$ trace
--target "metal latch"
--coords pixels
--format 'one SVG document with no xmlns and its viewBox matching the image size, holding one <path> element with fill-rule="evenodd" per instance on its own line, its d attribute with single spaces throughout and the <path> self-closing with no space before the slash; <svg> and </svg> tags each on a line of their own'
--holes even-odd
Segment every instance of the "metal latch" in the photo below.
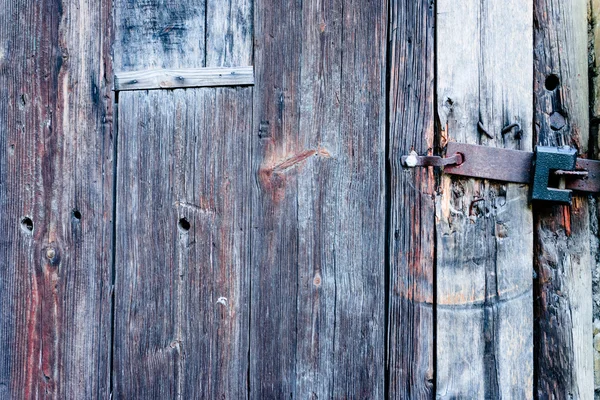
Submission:
<svg viewBox="0 0 600 400">
<path fill-rule="evenodd" d="M 570 204 L 573 190 L 592 193 L 600 192 L 600 161 L 577 158 L 576 150 L 569 148 L 550 147 L 538 146 L 535 152 L 530 152 L 450 142 L 447 147 L 448 157 L 444 158 L 433 156 L 419 156 L 413 151 L 410 155 L 402 157 L 402 164 L 406 167 L 433 166 L 443 167 L 443 173 L 474 178 L 480 178 L 508 182 L 530 184 L 532 200 L 547 201 Z"/>
</svg>

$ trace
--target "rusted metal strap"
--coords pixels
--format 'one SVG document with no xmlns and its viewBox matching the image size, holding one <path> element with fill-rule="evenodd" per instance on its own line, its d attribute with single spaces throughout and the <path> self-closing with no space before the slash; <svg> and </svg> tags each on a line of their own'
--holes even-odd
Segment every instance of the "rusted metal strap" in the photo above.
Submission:
<svg viewBox="0 0 600 400">
<path fill-rule="evenodd" d="M 460 165 L 463 161 L 462 154 L 456 153 L 445 158 L 438 156 L 419 156 L 414 150 L 407 156 L 402 156 L 401 160 L 403 165 L 410 167 L 428 167 L 426 166 L 442 167 L 452 165 Z"/>
<path fill-rule="evenodd" d="M 407 167 L 428 166 L 443 167 L 443 173 L 461 176 L 532 185 L 532 199 L 537 200 L 545 200 L 565 203 L 569 203 L 571 198 L 570 190 L 592 193 L 600 192 L 600 161 L 577 158 L 575 150 L 567 148 L 538 147 L 535 153 L 522 151 L 451 142 L 447 146 L 447 157 L 443 158 L 432 156 L 419 156 L 414 152 L 407 156 L 402 157 L 402 164 Z M 553 180 L 558 180 L 558 188 L 549 187 Z"/>
</svg>

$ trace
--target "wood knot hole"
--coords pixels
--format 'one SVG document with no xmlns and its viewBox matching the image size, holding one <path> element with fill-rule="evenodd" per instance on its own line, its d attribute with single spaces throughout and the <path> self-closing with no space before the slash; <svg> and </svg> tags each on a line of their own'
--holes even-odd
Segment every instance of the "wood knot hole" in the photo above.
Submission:
<svg viewBox="0 0 600 400">
<path fill-rule="evenodd" d="M 27 233 L 32 233 L 34 229 L 34 224 L 31 218 L 27 217 L 23 217 L 21 220 L 21 228 Z"/>
<path fill-rule="evenodd" d="M 187 232 L 190 230 L 191 226 L 190 222 L 185 218 L 183 217 L 184 218 L 180 218 L 178 222 L 178 226 L 179 230 L 183 232 Z"/>
<path fill-rule="evenodd" d="M 557 89 L 560 84 L 560 80 L 558 76 L 554 74 L 551 74 L 546 78 L 545 83 L 545 88 L 549 91 L 553 91 Z"/>
</svg>

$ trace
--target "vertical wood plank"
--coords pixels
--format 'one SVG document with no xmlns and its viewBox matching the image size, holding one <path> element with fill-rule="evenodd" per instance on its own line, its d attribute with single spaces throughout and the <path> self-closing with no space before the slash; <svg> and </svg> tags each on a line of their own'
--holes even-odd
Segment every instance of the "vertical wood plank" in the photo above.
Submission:
<svg viewBox="0 0 600 400">
<path fill-rule="evenodd" d="M 524 185 L 491 183 L 487 181 L 443 176 L 437 203 L 437 366 L 436 391 L 439 398 L 510 398 L 529 399 L 533 397 L 532 321 L 532 263 L 533 255 L 532 216 L 528 201 L 528 188 Z M 439 0 L 437 8 L 437 106 L 440 119 L 442 145 L 449 140 L 532 151 L 532 54 L 532 4 L 518 0 L 500 2 L 471 0 L 458 3 L 450 0 Z M 520 127 L 505 134 L 501 133 L 504 127 L 515 122 Z M 493 139 L 476 129 L 480 122 Z"/>
<path fill-rule="evenodd" d="M 253 189 L 252 278 L 250 370 L 250 398 L 378 398 L 384 395 L 384 230 L 385 66 L 385 50 L 387 6 L 385 2 L 325 1 L 291 1 L 279 2 L 255 1 L 255 61 L 256 81 L 254 103 L 253 171 L 257 179 Z"/>
<path fill-rule="evenodd" d="M 414 149 L 420 154 L 433 154 L 434 149 L 434 30 L 435 10 L 433 2 L 426 0 L 412 2 L 392 1 L 390 19 L 390 48 L 391 54 L 389 90 L 389 163 L 391 167 L 391 187 L 389 244 L 390 266 L 389 318 L 388 339 L 389 397 L 400 399 L 433 399 L 433 360 L 434 354 L 433 289 L 435 250 L 435 180 L 432 168 L 403 170 L 399 158 Z"/>
<path fill-rule="evenodd" d="M 302 44 L 301 28 L 302 24 L 301 0 L 284 0 L 277 4 L 267 0 L 255 0 L 254 5 L 254 58 L 255 74 L 252 155 L 252 170 L 255 180 L 252 190 L 251 290 L 250 351 L 250 398 L 296 398 L 296 348 L 298 323 L 295 317 L 298 306 L 297 293 L 299 289 L 298 264 L 299 230 L 297 221 L 298 205 L 295 197 L 297 184 L 295 176 L 288 176 L 289 172 L 294 173 L 296 169 L 285 168 L 306 160 L 310 155 L 299 148 L 300 65 Z"/>
<path fill-rule="evenodd" d="M 92 398 L 107 397 L 110 347 L 110 252 L 112 237 L 112 144 L 111 127 L 112 117 L 110 44 L 111 8 L 109 2 L 76 1 L 2 1 L 0 10 L 0 213 L 0 340 L 3 350 L 0 359 L 0 398 Z"/>
<path fill-rule="evenodd" d="M 119 163 L 118 174 L 115 355 L 115 393 L 122 398 L 242 398 L 247 396 L 249 328 L 250 148 L 250 131 L 252 127 L 252 87 L 121 92 L 119 100 Z M 122 71 L 152 68 L 182 68 L 251 65 L 251 3 L 245 0 L 224 2 L 215 0 L 206 2 L 177 1 L 168 10 L 158 1 L 141 4 L 118 1 L 115 58 Z"/>
<path fill-rule="evenodd" d="M 535 328 L 536 394 L 540 399 L 561 398 L 594 399 L 593 366 L 592 293 L 589 207 L 587 195 L 575 195 L 572 207 L 538 204 L 534 205 L 536 238 L 535 243 Z M 550 146 L 570 146 L 578 149 L 580 155 L 587 156 L 589 137 L 588 93 L 587 55 L 587 2 L 583 0 L 557 3 L 545 0 L 536 0 L 534 4 L 535 30 L 535 138 L 536 144 Z"/>
<path fill-rule="evenodd" d="M 119 397 L 168 398 L 179 396 L 186 398 L 244 397 L 246 393 L 248 318 L 246 296 L 249 218 L 249 200 L 243 195 L 249 191 L 249 141 L 251 89 L 219 88 L 193 90 L 151 91 L 141 97 L 132 92 L 122 92 L 119 105 L 119 145 L 117 241 L 117 309 L 115 355 L 116 393 Z"/>
<path fill-rule="evenodd" d="M 590 103 L 590 140 L 588 152 L 591 158 L 600 158 L 600 146 L 598 134 L 600 130 L 600 0 L 588 0 L 588 35 L 589 41 L 588 56 Z M 590 212 L 592 268 L 592 289 L 593 297 L 592 301 L 594 345 L 593 359 L 594 365 L 594 380 L 595 398 L 600 397 L 600 257 L 600 241 L 599 228 L 600 209 L 598 205 L 598 197 L 594 197 L 589 204 Z"/>
</svg>

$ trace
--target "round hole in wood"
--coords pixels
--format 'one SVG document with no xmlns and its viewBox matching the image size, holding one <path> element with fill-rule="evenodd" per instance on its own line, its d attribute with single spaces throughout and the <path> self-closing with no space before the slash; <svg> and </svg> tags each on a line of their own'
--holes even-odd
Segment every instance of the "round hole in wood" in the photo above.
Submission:
<svg viewBox="0 0 600 400">
<path fill-rule="evenodd" d="M 81 215 L 80 211 L 76 209 L 75 208 L 72 212 L 72 217 L 77 220 L 80 220 L 82 216 Z"/>
<path fill-rule="evenodd" d="M 191 226 L 189 221 L 185 218 L 180 218 L 178 224 L 179 229 L 183 232 L 188 232 Z"/>
<path fill-rule="evenodd" d="M 551 74 L 546 78 L 545 83 L 545 88 L 549 91 L 553 91 L 558 88 L 559 84 L 560 86 L 560 81 L 557 75 L 553 74 Z"/>
<path fill-rule="evenodd" d="M 21 220 L 21 227 L 25 232 L 29 233 L 33 232 L 34 226 L 32 219 L 28 217 L 23 217 Z"/>
</svg>

